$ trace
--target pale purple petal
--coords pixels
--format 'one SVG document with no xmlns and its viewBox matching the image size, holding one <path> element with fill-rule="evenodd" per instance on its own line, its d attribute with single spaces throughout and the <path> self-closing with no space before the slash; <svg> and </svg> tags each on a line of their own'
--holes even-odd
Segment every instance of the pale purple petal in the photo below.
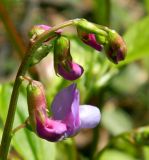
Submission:
<svg viewBox="0 0 149 160">
<path fill-rule="evenodd" d="M 80 119 L 81 123 L 81 128 L 93 128 L 97 126 L 100 121 L 101 116 L 100 111 L 97 107 L 89 105 L 81 105 L 79 108 Z"/>
<path fill-rule="evenodd" d="M 79 130 L 80 129 L 80 125 L 79 110 L 79 94 L 78 90 L 75 90 L 75 95 L 71 106 L 71 110 L 70 111 L 66 117 L 67 118 L 62 121 L 67 125 L 67 128 L 66 137 L 75 135 Z"/>
<path fill-rule="evenodd" d="M 77 132 L 80 127 L 79 112 L 79 94 L 77 89 L 76 88 L 76 84 L 73 84 L 59 92 L 54 99 L 53 104 L 52 102 L 52 107 L 53 119 L 57 120 L 61 120 L 62 121 L 66 124 L 67 128 L 66 137 L 68 136 L 72 136 L 73 135 Z"/>
<path fill-rule="evenodd" d="M 52 109 L 53 118 L 57 120 L 64 120 L 68 114 L 69 112 L 70 114 L 72 104 L 75 96 L 76 88 L 76 84 L 73 84 L 68 87 L 61 90 L 55 97 L 52 104 L 51 111 Z"/>
</svg>

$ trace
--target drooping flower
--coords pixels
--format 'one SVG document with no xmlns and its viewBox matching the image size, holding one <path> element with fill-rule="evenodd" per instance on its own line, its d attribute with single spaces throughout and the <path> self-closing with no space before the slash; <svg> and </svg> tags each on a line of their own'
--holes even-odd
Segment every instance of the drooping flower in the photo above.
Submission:
<svg viewBox="0 0 149 160">
<path fill-rule="evenodd" d="M 73 84 L 61 90 L 55 97 L 52 103 L 51 112 L 52 110 L 52 116 L 50 117 L 49 118 L 46 112 L 47 108 L 46 107 L 46 102 L 43 87 L 41 83 L 36 81 L 32 81 L 27 88 L 28 100 L 29 118 L 30 124 L 34 132 L 40 137 L 49 141 L 53 142 L 62 140 L 69 137 L 73 136 L 79 132 L 82 128 L 92 128 L 96 126 L 99 122 L 100 120 L 100 112 L 98 108 L 93 106 L 88 105 L 84 105 L 80 106 L 79 103 L 79 92 L 76 88 L 76 84 Z"/>
<path fill-rule="evenodd" d="M 75 80 L 79 78 L 83 73 L 83 67 L 78 64 L 74 62 L 73 61 L 72 57 L 70 53 L 70 42 L 68 38 L 64 36 L 60 36 L 55 40 L 54 47 L 54 66 L 56 74 L 60 75 L 64 78 L 68 80 Z"/>
<path fill-rule="evenodd" d="M 112 30 L 107 27 L 103 26 L 100 26 L 83 19 L 79 19 L 81 20 L 76 21 L 75 25 L 76 24 L 78 35 L 82 41 L 86 44 L 99 51 L 100 51 L 104 48 L 105 48 L 105 52 L 108 59 L 114 63 L 116 64 L 120 61 L 124 60 L 126 55 L 127 50 L 126 45 L 123 39 L 116 31 Z"/>
</svg>

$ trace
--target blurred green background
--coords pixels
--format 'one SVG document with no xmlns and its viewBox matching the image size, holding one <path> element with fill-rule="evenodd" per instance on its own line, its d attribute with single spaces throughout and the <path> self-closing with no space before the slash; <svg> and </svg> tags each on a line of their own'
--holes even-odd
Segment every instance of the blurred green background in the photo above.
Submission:
<svg viewBox="0 0 149 160">
<path fill-rule="evenodd" d="M 7 112 L 14 79 L 18 68 L 29 41 L 28 32 L 34 24 L 45 24 L 53 26 L 70 19 L 79 18 L 85 18 L 90 21 L 95 23 L 104 25 L 114 29 L 121 34 L 124 38 L 128 48 L 126 60 L 117 65 L 115 65 L 108 61 L 103 52 L 99 53 L 81 42 L 77 37 L 75 29 L 71 27 L 65 29 L 65 35 L 68 35 L 71 40 L 71 52 L 74 60 L 83 66 L 85 71 L 83 75 L 77 82 L 81 97 L 81 104 L 91 104 L 100 107 L 102 117 L 99 126 L 94 129 L 84 130 L 71 139 L 56 143 L 51 143 L 40 139 L 34 134 L 25 129 L 18 131 L 13 137 L 11 149 L 9 156 L 9 160 L 102 160 L 149 160 L 149 131 L 148 127 L 149 121 L 149 0 L 1 0 L 0 3 L 0 94 L 0 139 L 2 133 Z M 56 77 L 53 67 L 53 56 L 51 52 L 50 54 L 34 67 L 30 69 L 28 75 L 43 82 L 46 88 L 47 99 L 49 108 L 55 94 L 62 88 L 68 85 L 70 82 L 64 80 L 60 77 Z M 28 115 L 27 111 L 26 96 L 26 84 L 23 83 L 20 92 L 14 127 L 25 121 Z M 137 130 L 137 135 L 134 128 L 146 127 Z"/>
</svg>

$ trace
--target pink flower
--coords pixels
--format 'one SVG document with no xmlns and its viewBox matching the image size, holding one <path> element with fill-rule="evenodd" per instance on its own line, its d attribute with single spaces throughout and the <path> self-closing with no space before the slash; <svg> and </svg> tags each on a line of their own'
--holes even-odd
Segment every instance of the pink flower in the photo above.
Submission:
<svg viewBox="0 0 149 160">
<path fill-rule="evenodd" d="M 62 140 L 66 138 L 71 137 L 75 135 L 83 128 L 94 128 L 99 123 L 100 119 L 100 112 L 98 108 L 94 106 L 86 105 L 80 105 L 79 102 L 79 92 L 76 88 L 76 84 L 73 84 L 61 90 L 55 97 L 52 103 L 51 112 L 52 110 L 52 116 L 48 117 L 46 110 L 47 110 L 46 105 L 45 97 L 41 83 L 36 81 L 33 81 L 29 84 L 28 89 L 28 98 L 29 118 L 30 124 L 34 132 L 40 137 L 49 141 L 53 142 Z"/>
</svg>

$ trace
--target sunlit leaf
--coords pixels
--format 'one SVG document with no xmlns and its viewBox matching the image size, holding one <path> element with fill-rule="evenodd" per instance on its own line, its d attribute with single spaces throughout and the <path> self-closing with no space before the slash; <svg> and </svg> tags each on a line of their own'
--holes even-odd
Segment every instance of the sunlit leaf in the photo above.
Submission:
<svg viewBox="0 0 149 160">
<path fill-rule="evenodd" d="M 149 16 L 147 16 L 147 17 L 143 19 L 135 24 L 124 34 L 124 38 L 126 42 L 128 50 L 128 54 L 125 61 L 120 64 L 125 64 L 142 58 L 145 57 L 149 57 L 149 47 L 148 43 L 149 31 L 147 26 L 149 25 Z"/>
</svg>

